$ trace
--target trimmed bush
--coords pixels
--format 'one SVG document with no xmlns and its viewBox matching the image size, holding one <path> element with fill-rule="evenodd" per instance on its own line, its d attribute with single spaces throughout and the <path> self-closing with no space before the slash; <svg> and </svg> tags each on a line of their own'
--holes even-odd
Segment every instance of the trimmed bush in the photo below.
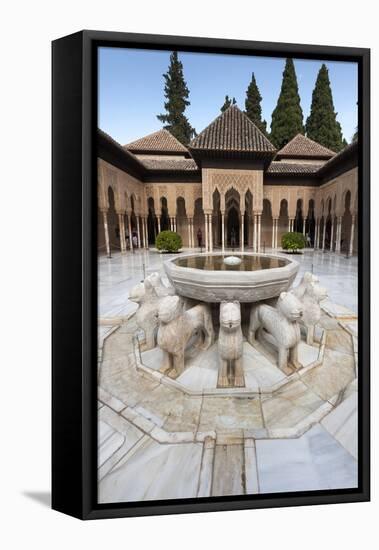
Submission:
<svg viewBox="0 0 379 550">
<path fill-rule="evenodd" d="M 182 240 L 180 235 L 172 231 L 166 230 L 160 232 L 156 238 L 155 246 L 158 250 L 166 252 L 177 252 L 182 246 Z"/>
<path fill-rule="evenodd" d="M 283 250 L 288 250 L 292 252 L 295 252 L 305 247 L 306 241 L 304 236 L 302 233 L 294 232 L 288 232 L 282 236 L 281 242 Z"/>
</svg>

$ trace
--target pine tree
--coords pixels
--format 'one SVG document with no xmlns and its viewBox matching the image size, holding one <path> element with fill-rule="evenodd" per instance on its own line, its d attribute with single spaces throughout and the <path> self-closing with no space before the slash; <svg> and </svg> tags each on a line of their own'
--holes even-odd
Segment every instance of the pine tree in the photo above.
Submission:
<svg viewBox="0 0 379 550">
<path fill-rule="evenodd" d="M 250 83 L 246 92 L 245 109 L 246 114 L 251 121 L 267 136 L 267 129 L 266 131 L 267 124 L 265 120 L 262 120 L 262 112 L 261 103 L 262 97 L 260 94 L 256 81 L 254 73 L 252 73 L 252 78 Z"/>
<path fill-rule="evenodd" d="M 188 100 L 189 94 L 188 88 L 184 79 L 182 63 L 178 60 L 178 56 L 177 52 L 173 52 L 170 57 L 170 64 L 167 72 L 163 76 L 165 80 L 164 94 L 167 100 L 163 105 L 167 113 L 156 116 L 161 122 L 165 123 L 164 128 L 168 130 L 175 137 L 184 144 L 188 144 L 195 132 L 184 113 L 186 107 L 191 104 Z"/>
<path fill-rule="evenodd" d="M 332 92 L 329 77 L 328 70 L 325 64 L 322 64 L 317 77 L 315 87 L 312 94 L 311 110 L 306 122 L 306 133 L 309 138 L 334 151 L 340 151 L 343 147 L 343 142 L 341 126 L 337 119 L 337 114 L 334 110 Z"/>
<path fill-rule="evenodd" d="M 234 105 L 236 104 L 236 100 L 234 96 L 231 100 L 227 94 L 225 97 L 224 103 L 221 108 L 221 112 L 223 112 L 232 105 Z"/>
<path fill-rule="evenodd" d="M 295 69 L 293 59 L 287 58 L 285 66 L 280 94 L 278 100 L 277 105 L 272 114 L 271 129 L 271 140 L 278 149 L 283 147 L 287 143 L 296 135 L 304 132 L 303 119 L 303 114 L 301 106 Z"/>
</svg>

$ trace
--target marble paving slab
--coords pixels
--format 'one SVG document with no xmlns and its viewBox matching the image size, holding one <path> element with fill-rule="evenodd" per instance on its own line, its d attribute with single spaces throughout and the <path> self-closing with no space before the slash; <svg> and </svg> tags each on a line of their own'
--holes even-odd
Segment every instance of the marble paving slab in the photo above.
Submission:
<svg viewBox="0 0 379 550">
<path fill-rule="evenodd" d="M 308 432 L 298 439 L 260 440 L 256 441 L 256 447 L 259 483 L 261 493 L 348 488 L 357 487 L 358 479 L 357 461 L 326 431 L 320 425 L 316 425 Z"/>
<path fill-rule="evenodd" d="M 117 466 L 99 482 L 99 503 L 116 502 L 128 502 L 146 500 L 184 498 L 189 498 L 197 496 L 202 453 L 202 443 L 161 445 L 150 439 L 134 453 L 131 458 L 118 467 Z"/>
</svg>

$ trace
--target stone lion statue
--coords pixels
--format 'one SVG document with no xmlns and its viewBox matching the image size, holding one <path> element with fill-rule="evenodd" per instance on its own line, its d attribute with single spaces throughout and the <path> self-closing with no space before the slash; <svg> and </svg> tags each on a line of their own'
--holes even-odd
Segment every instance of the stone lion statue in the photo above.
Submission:
<svg viewBox="0 0 379 550">
<path fill-rule="evenodd" d="M 158 325 L 158 317 L 159 299 L 150 281 L 147 277 L 144 282 L 140 283 L 133 287 L 129 294 L 129 299 L 139 305 L 139 307 L 135 315 L 137 326 L 142 329 L 145 335 L 145 349 L 149 350 L 154 348 L 156 344 L 156 336 Z"/>
<path fill-rule="evenodd" d="M 183 303 L 178 296 L 166 296 L 160 300 L 158 312 L 158 317 L 159 325 L 157 337 L 158 346 L 164 351 L 164 359 L 160 371 L 170 375 L 170 377 L 178 377 L 184 370 L 184 358 L 187 345 L 194 335 L 198 334 L 195 345 L 199 348 L 204 350 L 208 349 L 213 342 L 214 338 L 214 334 L 210 307 L 205 304 L 199 304 L 185 311 Z"/>
<path fill-rule="evenodd" d="M 303 315 L 300 323 L 305 327 L 306 333 L 306 343 L 310 345 L 314 344 L 314 331 L 316 324 L 320 321 L 321 315 L 321 311 L 320 302 L 327 298 L 327 290 L 319 284 L 318 278 L 307 271 L 304 275 L 300 284 L 291 291 L 293 294 L 301 300 L 303 308 Z"/>
<path fill-rule="evenodd" d="M 220 327 L 218 343 L 219 361 L 218 387 L 229 387 L 229 381 L 228 374 L 234 375 L 234 386 L 241 387 L 245 386 L 242 361 L 243 351 L 243 338 L 241 326 L 241 307 L 238 301 L 232 302 L 222 302 L 220 305 Z"/>
<path fill-rule="evenodd" d="M 145 335 L 145 350 L 153 349 L 156 345 L 156 340 L 158 325 L 158 315 L 159 301 L 164 297 L 175 293 L 174 288 L 170 286 L 166 288 L 158 272 L 154 272 L 145 278 L 144 282 L 136 285 L 129 294 L 129 299 L 139 305 L 136 315 L 136 323 L 143 331 Z"/>
<path fill-rule="evenodd" d="M 299 323 L 303 314 L 303 306 L 299 299 L 291 292 L 282 292 L 275 307 L 265 304 L 261 304 L 253 307 L 251 311 L 248 335 L 248 340 L 252 345 L 256 340 L 256 334 L 258 330 L 258 340 L 264 344 L 265 340 L 264 335 L 267 334 L 269 342 L 273 344 L 278 350 L 278 367 L 285 372 L 288 365 L 297 369 L 301 367 L 298 358 L 298 345 L 300 341 L 300 328 Z"/>
</svg>

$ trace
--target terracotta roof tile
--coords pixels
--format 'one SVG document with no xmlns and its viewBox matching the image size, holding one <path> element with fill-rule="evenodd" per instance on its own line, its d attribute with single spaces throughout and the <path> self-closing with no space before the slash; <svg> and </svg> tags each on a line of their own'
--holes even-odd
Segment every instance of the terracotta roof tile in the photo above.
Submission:
<svg viewBox="0 0 379 550">
<path fill-rule="evenodd" d="M 167 159 L 163 159 L 145 158 L 140 160 L 145 167 L 149 170 L 156 170 L 185 171 L 195 171 L 199 169 L 196 163 L 193 159 L 171 159 L 168 157 Z"/>
<path fill-rule="evenodd" d="M 312 164 L 302 163 L 304 164 L 296 163 L 283 162 L 277 161 L 272 161 L 267 170 L 267 174 L 280 174 L 287 175 L 285 174 L 302 175 L 308 175 L 317 173 L 320 168 L 320 164 Z"/>
<path fill-rule="evenodd" d="M 162 129 L 143 137 L 124 146 L 126 149 L 135 153 L 140 152 L 159 152 L 182 153 L 188 153 L 187 148 L 174 137 L 170 132 L 165 129 Z"/>
<path fill-rule="evenodd" d="M 246 152 L 275 153 L 275 148 L 271 143 L 264 135 L 236 105 L 232 105 L 220 115 L 197 136 L 190 142 L 189 149 L 237 152 Z"/>
<path fill-rule="evenodd" d="M 328 159 L 334 156 L 336 153 L 305 136 L 301 134 L 298 134 L 281 149 L 277 153 L 277 157 L 311 158 Z"/>
</svg>

